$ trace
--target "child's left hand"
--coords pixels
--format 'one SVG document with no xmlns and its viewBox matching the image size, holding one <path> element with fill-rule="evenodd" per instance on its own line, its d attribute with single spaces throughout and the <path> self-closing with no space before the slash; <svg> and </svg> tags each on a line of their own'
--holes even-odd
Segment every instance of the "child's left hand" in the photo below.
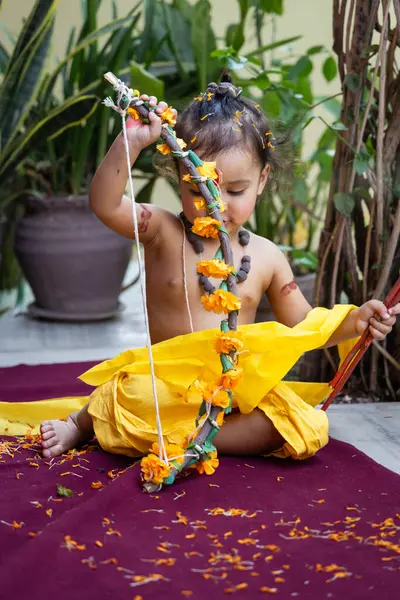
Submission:
<svg viewBox="0 0 400 600">
<path fill-rule="evenodd" d="M 396 321 L 396 315 L 400 314 L 400 302 L 388 310 L 382 301 L 376 300 L 370 300 L 357 309 L 358 313 L 356 319 L 355 327 L 358 334 L 362 335 L 368 327 L 373 339 L 382 340 L 391 332 L 392 328 Z"/>
</svg>

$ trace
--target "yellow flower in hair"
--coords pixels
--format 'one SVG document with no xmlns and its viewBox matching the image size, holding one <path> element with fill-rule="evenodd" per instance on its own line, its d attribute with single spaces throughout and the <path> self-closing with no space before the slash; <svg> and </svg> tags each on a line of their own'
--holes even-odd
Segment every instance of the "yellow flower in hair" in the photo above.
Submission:
<svg viewBox="0 0 400 600">
<path fill-rule="evenodd" d="M 160 114 L 160 116 L 163 122 L 167 122 L 170 126 L 175 126 L 177 117 L 176 116 L 172 111 L 171 107 L 168 107 L 164 112 Z"/>
<path fill-rule="evenodd" d="M 215 170 L 216 166 L 216 162 L 204 162 L 203 165 L 197 167 L 198 173 L 199 171 L 200 176 L 209 178 L 213 180 L 218 178 L 218 175 Z"/>
<path fill-rule="evenodd" d="M 180 465 L 183 461 L 184 449 L 178 445 L 172 444 L 165 444 L 165 448 L 167 457 L 170 460 L 174 459 Z M 151 452 L 159 457 L 159 447 L 157 442 L 154 442 L 151 448 Z"/>
<path fill-rule="evenodd" d="M 235 331 L 231 331 L 226 333 L 222 331 L 215 340 L 214 343 L 214 348 L 218 354 L 228 354 L 235 351 L 243 349 L 244 345 L 242 340 L 244 335 L 240 332 Z"/>
<path fill-rule="evenodd" d="M 210 238 L 217 239 L 219 233 L 217 228 L 223 224 L 217 220 L 210 217 L 197 217 L 194 221 L 192 228 L 192 232 L 200 236 Z"/>
<path fill-rule="evenodd" d="M 230 390 L 237 386 L 240 382 L 243 377 L 243 373 L 242 369 L 231 369 L 223 374 L 220 381 L 220 385 L 226 389 Z"/>
<path fill-rule="evenodd" d="M 205 295 L 201 297 L 201 301 L 205 309 L 205 310 L 214 312 L 219 313 L 228 313 L 233 311 L 240 310 L 241 306 L 241 302 L 239 298 L 230 292 L 225 291 L 218 288 L 214 293 L 209 295 Z"/>
<path fill-rule="evenodd" d="M 198 272 L 207 277 L 212 277 L 225 279 L 234 269 L 234 267 L 227 265 L 222 261 L 218 259 L 213 259 L 197 262 L 197 268 Z"/>
<path fill-rule="evenodd" d="M 194 198 L 194 204 L 197 210 L 202 210 L 200 209 L 206 208 L 206 204 L 205 200 L 201 197 L 200 196 Z"/>
<path fill-rule="evenodd" d="M 217 457 L 217 452 L 216 450 L 208 454 L 209 458 L 207 460 L 199 461 L 196 465 L 197 470 L 201 474 L 212 475 L 219 466 L 219 461 Z"/>
<path fill-rule="evenodd" d="M 191 183 L 191 175 L 189 174 L 187 174 L 183 176 L 182 179 L 185 182 Z"/>
<path fill-rule="evenodd" d="M 150 454 L 144 457 L 141 461 L 141 465 L 142 473 L 144 480 L 157 484 L 161 484 L 164 478 L 168 477 L 170 473 L 170 466 L 162 461 L 154 454 Z"/>
<path fill-rule="evenodd" d="M 129 107 L 126 112 L 135 120 L 140 120 L 140 116 L 137 110 L 132 107 Z"/>
</svg>

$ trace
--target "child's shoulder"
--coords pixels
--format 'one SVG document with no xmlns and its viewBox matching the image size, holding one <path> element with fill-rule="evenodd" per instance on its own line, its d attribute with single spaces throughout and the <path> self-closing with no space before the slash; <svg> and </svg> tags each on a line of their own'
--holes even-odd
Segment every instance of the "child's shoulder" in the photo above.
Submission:
<svg viewBox="0 0 400 600">
<path fill-rule="evenodd" d="M 250 242 L 252 247 L 258 251 L 259 250 L 272 256 L 276 256 L 278 258 L 284 256 L 279 246 L 270 240 L 266 238 L 256 234 L 252 232 L 248 232 L 250 233 Z"/>
</svg>

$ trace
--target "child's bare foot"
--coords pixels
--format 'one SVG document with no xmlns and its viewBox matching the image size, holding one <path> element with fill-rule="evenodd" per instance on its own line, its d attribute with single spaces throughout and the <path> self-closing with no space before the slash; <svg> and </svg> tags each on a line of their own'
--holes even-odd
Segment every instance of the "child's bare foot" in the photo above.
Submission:
<svg viewBox="0 0 400 600">
<path fill-rule="evenodd" d="M 73 448 L 81 442 L 86 441 L 88 438 L 84 431 L 79 428 L 73 416 L 68 416 L 67 421 L 56 420 L 46 421 L 43 422 L 40 429 L 42 438 L 43 456 L 47 458 L 60 455 Z"/>
</svg>

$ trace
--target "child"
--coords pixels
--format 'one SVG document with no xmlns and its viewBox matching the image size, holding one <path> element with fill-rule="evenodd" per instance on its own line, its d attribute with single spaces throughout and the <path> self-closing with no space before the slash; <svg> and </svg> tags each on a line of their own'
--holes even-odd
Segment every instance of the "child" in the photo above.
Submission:
<svg viewBox="0 0 400 600">
<path fill-rule="evenodd" d="M 334 311 L 314 312 L 295 283 L 291 268 L 282 252 L 271 242 L 254 234 L 247 235 L 241 227 L 250 217 L 274 166 L 274 140 L 266 119 L 257 105 L 242 96 L 226 77 L 220 84 L 210 84 L 204 95 L 194 100 L 183 113 L 175 128 L 176 134 L 205 161 L 216 161 L 222 198 L 227 210 L 223 213 L 224 226 L 229 231 L 235 266 L 239 265 L 244 255 L 251 257 L 251 274 L 237 287 L 241 303 L 238 326 L 252 324 L 262 295 L 266 293 L 279 323 L 260 327 L 258 339 L 261 354 L 276 343 L 277 354 L 282 335 L 288 350 L 312 333 L 315 339 L 325 339 L 324 346 L 329 347 L 358 336 L 368 328 L 375 339 L 383 339 L 391 330 L 400 309 L 400 304 L 388 311 L 382 302 L 372 299 L 360 307 L 336 307 Z M 179 375 L 171 372 L 182 363 L 171 360 L 177 353 L 175 340 L 194 355 L 193 344 L 207 338 L 209 330 L 220 327 L 220 317 L 202 308 L 196 263 L 213 258 L 219 245 L 218 240 L 202 238 L 202 245 L 193 239 L 190 227 L 196 217 L 205 216 L 205 210 L 197 210 L 193 200 L 199 195 L 195 185 L 182 181 L 185 171 L 176 165 L 184 215 L 177 216 L 154 205 L 135 205 L 141 241 L 145 250 L 148 311 L 153 351 L 165 352 L 164 360 L 171 359 L 170 375 L 164 379 L 157 373 L 162 424 L 168 423 L 164 433 L 168 442 L 182 445 L 192 430 L 201 398 L 191 396 L 185 404 L 179 377 L 191 379 L 184 366 Z M 45 421 L 41 427 L 44 457 L 54 457 L 91 438 L 95 432 L 102 447 L 109 451 L 137 457 L 147 452 L 157 436 L 149 375 L 138 367 L 143 351 L 130 351 L 91 370 L 84 381 L 100 383 L 83 410 L 69 416 L 67 421 Z M 243 455 L 268 454 L 306 458 L 327 443 L 328 426 L 325 413 L 311 408 L 290 387 L 278 379 L 273 385 L 266 381 L 262 401 L 248 405 L 246 410 L 236 404 L 213 442 L 220 453 Z M 95 174 L 90 191 L 91 208 L 104 224 L 122 235 L 133 237 L 132 201 L 124 195 L 128 174 L 123 136 L 119 135 Z M 129 118 L 127 124 L 130 156 L 133 165 L 141 151 L 160 137 L 161 119 L 150 111 L 150 125 Z M 257 367 L 247 361 L 255 382 L 262 371 L 261 357 Z M 161 115 L 167 108 L 167 104 L 160 101 L 155 112 Z M 157 106 L 157 98 L 144 96 L 153 108 Z M 251 389 L 252 379 L 244 367 L 245 380 Z M 188 358 L 188 371 L 193 367 L 196 358 Z M 288 327 L 300 332 L 296 338 Z M 206 330 L 203 334 L 184 335 Z M 327 337 L 325 325 L 331 328 Z"/>
</svg>

